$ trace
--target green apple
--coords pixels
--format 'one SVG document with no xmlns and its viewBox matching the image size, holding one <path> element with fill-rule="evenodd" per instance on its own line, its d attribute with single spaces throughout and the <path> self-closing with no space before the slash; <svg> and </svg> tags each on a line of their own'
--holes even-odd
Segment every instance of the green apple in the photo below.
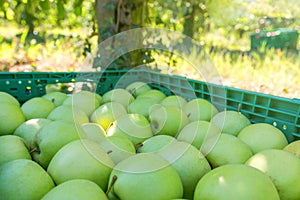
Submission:
<svg viewBox="0 0 300 200">
<path fill-rule="evenodd" d="M 25 120 L 25 117 L 20 107 L 17 105 L 10 103 L 2 103 L 1 101 L 0 106 L 0 135 L 6 135 L 13 134 L 17 127 L 21 125 Z"/>
<path fill-rule="evenodd" d="M 57 120 L 61 120 L 69 122 L 75 122 L 79 124 L 87 123 L 89 122 L 89 118 L 86 113 L 79 108 L 79 107 L 68 105 L 61 105 L 52 110 L 48 116 L 47 119 L 53 120 L 53 121 Z"/>
<path fill-rule="evenodd" d="M 142 143 L 139 145 L 137 145 L 137 152 L 140 153 L 145 153 L 156 152 L 169 145 L 170 143 L 175 142 L 176 142 L 176 139 L 174 137 L 167 135 L 156 135 L 146 140 Z"/>
<path fill-rule="evenodd" d="M 31 160 L 31 157 L 26 145 L 25 145 L 24 141 L 21 137 L 13 135 L 6 135 L 0 137 L 0 165 L 7 162 L 18 159 L 27 159 Z"/>
<path fill-rule="evenodd" d="M 106 191 L 110 174 L 114 165 L 113 161 L 111 159 L 103 149 L 97 143 L 87 139 L 81 139 L 69 143 L 60 149 L 55 155 L 48 166 L 47 171 L 51 176 L 56 184 L 58 185 L 69 180 L 76 179 L 86 179 L 95 182 L 104 191 Z"/>
<path fill-rule="evenodd" d="M 193 197 L 195 188 L 199 180 L 207 173 L 211 170 L 209 163 L 204 156 L 200 151 L 190 144 L 185 142 L 172 142 L 164 148 L 157 152 L 158 156 L 159 155 L 169 162 L 175 169 L 179 175 L 181 179 L 183 186 L 183 197 L 185 198 L 192 199 Z"/>
<path fill-rule="evenodd" d="M 51 101 L 56 105 L 54 106 L 58 106 L 62 105 L 66 98 L 68 97 L 66 93 L 60 92 L 52 92 L 48 93 L 42 96 L 42 98 L 45 98 Z"/>
<path fill-rule="evenodd" d="M 151 110 L 149 115 L 149 119 L 153 133 L 154 135 L 158 134 L 162 134 L 169 135 L 174 137 L 180 132 L 183 127 L 189 123 L 189 120 L 185 113 L 180 109 L 172 106 L 161 106 Z"/>
<path fill-rule="evenodd" d="M 300 185 L 300 160 L 294 155 L 292 153 L 277 149 L 266 149 L 254 155 L 245 163 L 250 166 L 258 169 L 263 172 L 271 178 L 273 182 L 276 187 L 280 197 L 280 199 L 284 200 L 291 199 L 300 199 L 300 189 L 299 191 Z"/>
<path fill-rule="evenodd" d="M 242 164 L 229 164 L 227 165 L 221 166 L 212 170 L 202 177 L 198 183 L 195 190 L 194 197 L 195 200 L 206 199 L 243 200 L 280 200 L 278 193 L 273 183 L 269 177 L 260 171 L 252 167 Z"/>
<path fill-rule="evenodd" d="M 42 167 L 47 168 L 48 165 L 52 158 L 56 153 L 60 149 L 65 145 L 72 141 L 77 140 L 82 138 L 86 138 L 86 135 L 80 125 L 74 123 L 62 121 L 53 121 L 46 125 L 41 128 L 39 132 L 35 135 L 34 143 L 37 147 L 31 150 L 33 159 L 34 160 L 39 163 Z"/>
<path fill-rule="evenodd" d="M 296 140 L 298 141 L 294 141 L 284 147 L 283 150 L 290 152 L 297 156 L 299 159 L 300 157 L 300 140 Z"/>
<path fill-rule="evenodd" d="M 66 105 L 78 107 L 80 109 L 85 112 L 88 117 L 92 114 L 94 110 L 95 110 L 100 106 L 102 97 L 99 95 L 95 93 L 88 91 L 84 91 L 84 90 L 75 93 L 64 100 L 63 105 Z"/>
<path fill-rule="evenodd" d="M 242 140 L 245 143 L 252 149 L 253 153 L 256 153 L 266 149 L 272 149 L 270 148 L 279 149 L 283 149 L 288 143 L 286 138 L 284 134 L 280 130 L 273 126 L 269 124 L 263 123 L 260 123 L 256 124 L 252 124 L 242 129 L 238 135 L 238 138 Z"/>
<path fill-rule="evenodd" d="M 186 103 L 182 109 L 186 114 L 191 122 L 194 121 L 204 120 L 205 121 L 210 121 L 212 117 L 218 113 L 218 111 L 216 107 L 211 103 L 205 99 L 197 98 Z"/>
<path fill-rule="evenodd" d="M 240 112 L 230 110 L 228 111 L 223 111 L 215 115 L 211 120 L 211 122 L 217 126 L 224 132 L 228 134 L 233 134 L 231 135 L 237 136 L 242 129 L 251 124 L 251 123 L 247 117 Z"/>
<path fill-rule="evenodd" d="M 103 103 L 112 102 L 117 102 L 121 104 L 125 107 L 126 107 L 135 99 L 127 90 L 119 88 L 117 88 L 109 91 L 105 93 L 104 93 L 102 101 Z"/>
<path fill-rule="evenodd" d="M 26 118 L 26 120 L 37 118 L 47 118 L 47 117 L 50 113 L 56 106 L 49 100 L 45 98 L 39 97 L 35 97 L 26 101 L 21 107 L 22 110 Z"/>
<path fill-rule="evenodd" d="M 103 104 L 93 112 L 90 118 L 90 121 L 96 123 L 97 123 L 103 127 L 105 131 L 106 131 L 111 124 L 113 122 L 119 117 L 123 115 L 127 114 L 127 112 L 123 105 L 119 103 L 115 102 L 109 102 L 104 104 Z"/>
<path fill-rule="evenodd" d="M 136 200 L 146 199 L 153 200 L 168 199 L 177 198 L 181 198 L 183 194 L 183 187 L 179 176 L 174 168 L 165 160 L 159 156 L 153 153 L 139 153 L 126 159 L 122 161 L 116 165 L 111 173 L 110 177 L 109 186 L 109 191 L 108 195 L 109 199 Z"/>
<path fill-rule="evenodd" d="M 135 145 L 141 143 L 152 136 L 152 133 L 151 128 L 149 122 L 143 115 L 137 114 L 125 114 L 116 119 L 110 127 L 108 128 L 107 133 L 108 136 L 117 136 L 126 137 Z"/>
<path fill-rule="evenodd" d="M 95 123 L 85 123 L 81 125 L 83 130 L 84 130 L 87 136 L 88 137 L 86 138 L 91 140 L 99 143 L 100 142 L 106 138 L 106 132 L 99 124 Z"/>
<path fill-rule="evenodd" d="M 138 82 L 134 82 L 128 85 L 125 89 L 135 97 L 136 97 L 150 90 L 151 90 L 151 88 L 148 84 L 143 82 L 137 81 Z"/>
<path fill-rule="evenodd" d="M 133 144 L 128 138 L 124 137 L 113 136 L 109 136 L 106 138 L 99 142 L 100 147 L 106 151 L 111 159 L 116 164 L 125 159 L 131 156 L 136 154 L 135 146 Z"/>
<path fill-rule="evenodd" d="M 26 145 L 29 149 L 35 148 L 33 145 L 33 143 L 36 133 L 45 125 L 50 123 L 51 121 L 51 120 L 43 118 L 34 118 L 36 119 L 31 119 L 26 121 L 19 126 L 14 132 L 14 135 L 16 135 L 24 139 L 24 141 Z"/>
<path fill-rule="evenodd" d="M 57 186 L 48 192 L 41 200 L 68 200 L 72 199 L 83 200 L 107 200 L 107 197 L 104 192 L 98 185 L 91 181 L 82 179 L 74 179 L 65 182 Z"/>
<path fill-rule="evenodd" d="M 251 148 L 238 138 L 232 135 L 222 133 L 219 137 L 216 144 L 215 144 L 209 152 L 204 152 L 206 156 L 207 159 L 213 168 L 228 164 L 244 164 L 253 154 L 251 150 Z"/>
<path fill-rule="evenodd" d="M 144 93 L 139 95 L 137 98 L 137 99 L 141 98 L 146 99 L 150 99 L 154 102 L 158 103 L 164 99 L 165 97 L 166 99 L 166 95 L 161 91 L 156 89 L 152 89 Z"/>
<path fill-rule="evenodd" d="M 164 106 L 174 106 L 181 109 L 187 104 L 187 102 L 183 97 L 176 95 L 170 95 L 172 96 L 168 96 L 161 101 L 160 104 Z"/>
<path fill-rule="evenodd" d="M 10 94 L 5 92 L 0 91 L 0 103 L 9 103 L 17 105 L 15 106 L 20 106 L 20 104 L 16 98 Z"/>
<path fill-rule="evenodd" d="M 221 131 L 218 127 L 211 123 L 206 121 L 193 121 L 186 125 L 179 133 L 177 137 L 178 142 L 179 141 L 184 141 L 189 143 L 196 147 L 198 149 L 205 155 L 204 148 L 205 147 L 206 151 L 207 151 L 212 148 L 215 144 L 218 138 L 221 133 Z M 215 138 L 215 141 L 211 139 L 209 138 Z"/>
<path fill-rule="evenodd" d="M 157 105 L 158 102 L 153 100 L 149 98 L 138 98 L 133 101 L 133 102 L 128 105 L 128 113 L 140 114 L 147 118 L 149 117 L 149 113 L 152 107 L 156 105 Z"/>
<path fill-rule="evenodd" d="M 35 200 L 39 200 L 48 192 L 53 188 L 54 188 L 54 184 L 51 178 L 47 172 L 40 166 L 37 163 L 27 159 L 17 159 L 4 164 L 0 165 L 0 189 L 1 199 L 10 200 L 18 200 L 22 199 Z"/>
</svg>

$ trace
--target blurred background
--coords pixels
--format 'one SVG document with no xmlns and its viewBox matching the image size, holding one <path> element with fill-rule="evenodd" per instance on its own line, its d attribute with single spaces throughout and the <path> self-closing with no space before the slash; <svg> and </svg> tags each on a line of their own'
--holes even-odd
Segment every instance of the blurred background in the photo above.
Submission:
<svg viewBox="0 0 300 200">
<path fill-rule="evenodd" d="M 300 26 L 300 2 L 296 0 L 282 0 L 278 1 L 262 0 L 0 0 L 0 71 L 79 71 L 83 68 L 89 67 L 96 70 L 100 67 L 95 65 L 94 58 L 98 50 L 96 44 L 120 32 L 140 27 L 153 27 L 164 28 L 184 34 L 190 37 L 205 50 L 218 70 L 224 85 L 291 98 L 300 98 L 300 56 L 299 52 L 300 42 L 298 38 Z M 153 49 L 135 51 L 122 56 L 110 65 L 109 69 L 128 69 L 141 64 L 149 64 L 153 70 L 157 70 L 163 73 L 175 74 L 201 80 L 202 78 L 185 59 L 175 55 L 171 52 L 163 52 Z M 162 45 L 168 45 L 162 41 Z"/>
</svg>

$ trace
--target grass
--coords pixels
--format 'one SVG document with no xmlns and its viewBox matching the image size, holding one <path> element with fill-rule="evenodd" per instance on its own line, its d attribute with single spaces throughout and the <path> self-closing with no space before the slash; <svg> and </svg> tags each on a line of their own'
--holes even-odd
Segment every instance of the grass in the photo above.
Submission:
<svg viewBox="0 0 300 200">
<path fill-rule="evenodd" d="M 255 53 L 248 55 L 237 54 L 234 58 L 227 54 L 225 55 L 221 52 L 214 52 L 209 55 L 212 63 L 216 68 L 221 84 L 233 87 L 285 97 L 290 98 L 300 98 L 300 54 L 290 54 L 285 51 L 273 50 L 266 50 L 265 57 Z M 2 42 L 0 46 L 0 71 L 79 71 L 87 67 L 91 69 L 92 60 L 92 56 L 83 56 L 84 42 L 76 38 L 67 38 L 27 47 L 20 44 L 18 39 L 14 38 L 13 34 L 9 34 L 12 36 L 12 44 Z M 153 56 L 156 58 L 155 64 L 157 64 L 163 73 L 170 73 L 186 76 L 190 78 L 208 81 L 198 73 L 188 61 L 189 58 L 184 59 L 177 57 L 171 57 L 176 60 L 176 65 L 169 67 L 170 58 L 163 55 L 157 54 Z M 208 41 L 213 41 L 214 36 L 210 34 Z M 242 45 L 243 49 L 248 43 L 243 40 Z M 220 39 L 219 34 L 215 38 L 223 42 L 224 38 Z M 96 36 L 91 42 L 96 45 Z M 10 30 L 8 33 L 16 33 L 16 30 Z M 94 51 L 92 55 L 96 55 Z M 234 42 L 235 46 L 238 43 Z"/>
</svg>

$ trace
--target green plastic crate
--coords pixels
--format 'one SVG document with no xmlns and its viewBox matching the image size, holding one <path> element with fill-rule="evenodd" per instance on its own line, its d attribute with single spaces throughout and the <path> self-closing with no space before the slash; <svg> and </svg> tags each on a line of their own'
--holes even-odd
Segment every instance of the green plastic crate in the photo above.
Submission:
<svg viewBox="0 0 300 200">
<path fill-rule="evenodd" d="M 175 75 L 169 75 L 147 70 L 114 70 L 108 71 L 90 72 L 34 72 L 30 73 L 22 72 L 16 73 L 0 72 L 0 91 L 4 91 L 9 93 L 16 97 L 21 103 L 31 98 L 44 95 L 48 84 L 63 83 L 67 83 L 90 82 L 96 84 L 95 92 L 102 94 L 114 88 L 123 88 L 135 81 L 142 81 L 148 83 L 154 88 L 161 90 L 168 95 L 175 94 L 183 96 L 188 100 L 198 97 L 206 99 L 213 103 L 217 107 L 219 111 L 226 109 L 231 110 L 239 110 L 250 119 L 251 123 L 266 123 L 271 124 L 283 131 L 289 142 L 300 139 L 300 99 L 290 99 L 254 92 L 203 82 L 196 80 L 188 79 L 184 77 Z"/>
<path fill-rule="evenodd" d="M 251 35 L 250 37 L 251 43 L 251 48 L 252 50 L 256 50 L 262 47 L 263 46 L 267 48 L 278 48 L 282 49 L 284 48 L 296 50 L 297 48 L 298 34 L 297 30 L 291 29 L 281 28 L 277 28 L 279 29 L 274 29 L 269 31 L 265 31 L 265 30 L 259 32 Z"/>
</svg>

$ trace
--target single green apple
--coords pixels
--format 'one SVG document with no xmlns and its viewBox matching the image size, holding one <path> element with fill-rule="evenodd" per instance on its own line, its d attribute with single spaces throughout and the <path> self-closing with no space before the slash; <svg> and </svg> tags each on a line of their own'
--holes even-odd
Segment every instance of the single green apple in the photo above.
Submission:
<svg viewBox="0 0 300 200">
<path fill-rule="evenodd" d="M 47 168 L 48 165 L 52 158 L 56 153 L 60 149 L 65 145 L 72 141 L 77 140 L 82 138 L 86 138 L 86 134 L 80 125 L 73 123 L 62 121 L 54 121 L 42 127 L 35 137 L 34 142 L 37 147 L 31 150 L 32 156 L 35 161 L 39 163 L 42 167 Z"/>
<path fill-rule="evenodd" d="M 147 83 L 146 83 L 138 81 L 137 81 L 135 82 L 134 82 L 128 85 L 125 89 L 135 97 L 136 97 L 152 89 L 151 88 Z"/>
<path fill-rule="evenodd" d="M 133 101 L 133 102 L 128 105 L 128 113 L 136 114 L 140 114 L 147 118 L 149 117 L 149 115 L 151 108 L 152 107 L 158 104 L 158 102 L 153 100 L 149 98 L 138 98 Z"/>
<path fill-rule="evenodd" d="M 109 177 L 113 167 L 114 167 L 114 163 L 104 150 L 96 142 L 86 139 L 81 139 L 69 143 L 60 149 L 55 155 L 52 159 L 48 167 L 47 171 L 53 179 L 56 184 L 58 185 L 69 180 L 76 179 L 86 179 L 94 182 L 101 187 L 102 191 L 106 191 L 108 184 Z"/>
<path fill-rule="evenodd" d="M 273 183 L 269 177 L 260 171 L 252 167 L 242 164 L 228 164 L 214 169 L 209 172 L 201 178 L 196 187 L 194 195 L 194 200 L 208 199 L 241 200 L 280 200 L 278 193 Z"/>
<path fill-rule="evenodd" d="M 300 199 L 300 189 L 299 191 L 300 185 L 300 160 L 294 155 L 292 153 L 277 149 L 268 149 L 259 152 L 252 156 L 245 164 L 255 168 L 256 168 L 263 172 L 271 178 L 278 191 L 281 200 L 294 199 Z"/>
<path fill-rule="evenodd" d="M 300 157 L 300 140 L 296 140 L 298 141 L 294 141 L 284 147 L 283 150 L 290 152 L 297 156 L 299 159 Z"/>
<path fill-rule="evenodd" d="M 25 122 L 25 117 L 20 107 L 17 105 L 10 103 L 0 103 L 0 135 L 6 135 L 13 134 L 14 132 L 17 128 L 19 126 L 24 122 Z"/>
<path fill-rule="evenodd" d="M 249 146 L 253 152 L 254 153 L 256 153 L 266 149 L 283 149 L 288 143 L 286 138 L 284 134 L 280 130 L 273 126 L 269 124 L 263 123 L 259 123 L 257 124 L 252 124 L 242 129 L 238 135 L 239 140 L 240 139 Z"/>
<path fill-rule="evenodd" d="M 150 114 L 149 115 L 149 120 L 151 125 L 152 131 L 154 135 L 158 134 L 162 134 L 169 135 L 174 137 L 180 132 L 183 127 L 189 123 L 189 120 L 185 113 L 180 109 L 172 106 L 162 106 L 151 110 Z"/>
<path fill-rule="evenodd" d="M 174 168 L 165 160 L 159 156 L 153 153 L 139 153 L 124 160 L 117 164 L 112 171 L 110 176 L 108 198 L 112 199 L 116 198 L 124 200 L 139 200 L 143 199 L 156 200 L 177 198 L 181 198 L 183 194 L 183 187 L 179 176 Z"/>
<path fill-rule="evenodd" d="M 187 142 L 191 144 L 201 151 L 204 155 L 216 144 L 218 138 L 221 133 L 221 131 L 218 127 L 211 123 L 206 121 L 193 121 L 186 125 L 179 133 L 177 137 L 178 142 L 179 141 L 183 141 Z"/>
<path fill-rule="evenodd" d="M 107 200 L 107 197 L 102 189 L 95 183 L 91 181 L 82 179 L 74 179 L 65 182 L 55 187 L 46 194 L 41 200 L 68 200 L 72 199 L 81 200 Z"/>
<path fill-rule="evenodd" d="M 218 113 L 218 111 L 216 107 L 211 103 L 205 99 L 197 98 L 186 103 L 182 109 L 186 114 L 191 122 L 194 121 L 204 120 L 205 121 L 210 121 L 212 117 Z"/>
<path fill-rule="evenodd" d="M 137 114 L 125 114 L 116 119 L 110 127 L 108 128 L 107 133 L 108 136 L 119 136 L 128 138 L 135 146 L 139 143 L 141 143 L 152 136 L 152 133 L 151 128 L 149 122 L 143 115 Z"/>
<path fill-rule="evenodd" d="M 47 172 L 40 166 L 37 163 L 27 159 L 17 159 L 0 165 L 0 189 L 1 199 L 6 200 L 18 200 L 22 199 L 35 200 L 39 200 L 48 192 L 54 187 L 53 181 Z"/>
<path fill-rule="evenodd" d="M 0 103 L 9 103 L 17 105 L 15 106 L 20 106 L 20 104 L 16 98 L 10 94 L 5 92 L 0 91 Z"/>
<path fill-rule="evenodd" d="M 251 123 L 247 117 L 240 112 L 230 110 L 228 111 L 223 111 L 215 115 L 211 120 L 211 122 L 220 128 L 224 133 L 231 134 L 235 136 L 237 136 L 242 129 L 251 124 Z"/>
<path fill-rule="evenodd" d="M 52 92 L 48 93 L 42 96 L 42 98 L 45 98 L 53 102 L 56 107 L 62 105 L 66 98 L 68 97 L 66 93 L 60 92 Z"/>
<path fill-rule="evenodd" d="M 107 130 L 111 124 L 113 122 L 119 117 L 123 115 L 127 114 L 127 112 L 123 105 L 119 103 L 115 102 L 110 102 L 103 104 L 93 112 L 90 118 L 91 123 L 92 122 L 97 123 L 103 127 L 105 131 L 106 130 Z"/>
<path fill-rule="evenodd" d="M 113 136 L 109 136 L 106 138 L 99 142 L 100 147 L 107 152 L 109 156 L 115 164 L 116 164 L 125 159 L 131 156 L 136 154 L 135 146 L 133 144 L 129 139 L 125 137 Z"/>
<path fill-rule="evenodd" d="M 89 122 L 89 118 L 86 113 L 79 108 L 79 107 L 68 105 L 61 105 L 52 110 L 48 116 L 47 119 L 53 120 L 53 121 L 57 120 L 61 120 L 69 122 L 75 122 L 79 124 L 87 123 Z"/>
<path fill-rule="evenodd" d="M 253 154 L 250 147 L 238 138 L 230 134 L 226 134 L 224 133 L 219 136 L 219 137 L 216 143 L 209 152 L 204 152 L 206 156 L 207 159 L 213 168 L 228 164 L 244 164 Z"/>
<path fill-rule="evenodd" d="M 56 107 L 53 102 L 45 98 L 39 97 L 35 97 L 26 101 L 21 107 L 22 110 L 26 118 L 26 120 L 37 118 L 47 118 L 47 117 L 54 108 Z"/>
<path fill-rule="evenodd" d="M 146 140 L 142 143 L 137 145 L 137 152 L 140 153 L 145 153 L 156 152 L 160 150 L 165 147 L 171 143 L 176 141 L 177 140 L 173 137 L 168 135 L 154 135 L 154 136 Z"/>
<path fill-rule="evenodd" d="M 173 142 L 163 148 L 156 153 L 166 160 L 172 165 L 179 175 L 181 179 L 183 186 L 183 197 L 185 198 L 192 199 L 194 195 L 194 191 L 197 184 L 200 179 L 207 173 L 211 170 L 209 163 L 202 153 L 200 151 L 190 144 L 185 142 Z"/>
<path fill-rule="evenodd" d="M 95 123 L 85 123 L 81 125 L 83 130 L 84 130 L 87 136 L 87 139 L 89 139 L 98 143 L 105 139 L 106 137 L 106 132 L 99 124 Z"/>
<path fill-rule="evenodd" d="M 103 95 L 102 103 L 112 102 L 117 102 L 121 104 L 126 108 L 135 98 L 126 90 L 124 89 L 119 88 L 111 90 L 107 92 Z"/>
<path fill-rule="evenodd" d="M 152 89 L 144 93 L 139 95 L 137 98 L 137 99 L 141 98 L 146 99 L 150 99 L 154 102 L 158 103 L 164 99 L 165 97 L 166 99 L 166 95 L 161 91 L 156 89 Z"/>
<path fill-rule="evenodd" d="M 75 93 L 64 100 L 63 105 L 66 105 L 78 107 L 81 110 L 85 112 L 88 117 L 100 106 L 102 97 L 99 95 L 95 93 L 88 91 L 84 91 L 84 90 Z"/>
<path fill-rule="evenodd" d="M 26 145 L 25 145 L 24 141 L 21 137 L 13 135 L 6 135 L 0 137 L 0 165 L 7 162 L 18 159 L 27 159 L 31 160 L 31 157 Z"/>
<path fill-rule="evenodd" d="M 183 97 L 176 95 L 170 95 L 172 96 L 168 96 L 161 101 L 160 104 L 164 106 L 174 106 L 181 109 L 187 104 L 187 102 Z"/>
<path fill-rule="evenodd" d="M 14 132 L 14 135 L 16 135 L 24 139 L 24 141 L 26 145 L 29 149 L 32 149 L 36 147 L 32 145 L 35 143 L 33 142 L 36 134 L 43 126 L 50 123 L 51 121 L 51 120 L 43 118 L 34 118 L 36 119 L 31 119 L 26 121 L 19 126 Z"/>
</svg>

